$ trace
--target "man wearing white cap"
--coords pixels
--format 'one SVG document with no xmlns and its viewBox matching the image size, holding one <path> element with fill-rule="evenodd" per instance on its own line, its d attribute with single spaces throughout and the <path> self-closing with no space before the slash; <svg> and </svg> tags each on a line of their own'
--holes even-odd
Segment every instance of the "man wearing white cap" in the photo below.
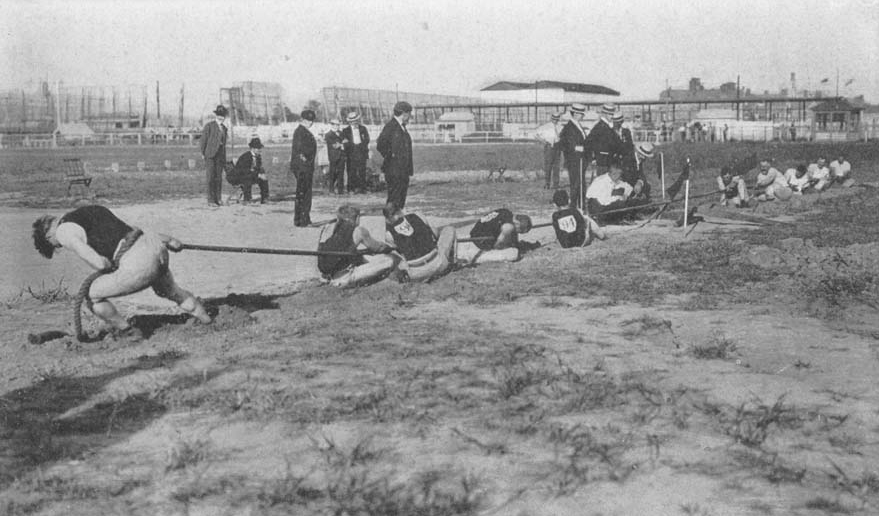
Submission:
<svg viewBox="0 0 879 516">
<path fill-rule="evenodd" d="M 579 103 L 573 103 L 569 109 L 571 118 L 564 126 L 559 134 L 559 149 L 564 154 L 565 167 L 568 172 L 570 187 L 570 194 L 571 204 L 575 207 L 581 207 L 583 197 L 582 184 L 583 172 L 586 165 L 585 160 L 585 146 L 586 134 L 580 123 L 585 113 L 586 107 Z"/>
<path fill-rule="evenodd" d="M 644 169 L 646 161 L 654 156 L 654 145 L 649 142 L 641 142 L 633 147 L 634 151 L 630 160 L 623 159 L 623 172 L 622 179 L 633 187 L 633 198 L 649 201 L 651 188 L 646 176 Z"/>
<path fill-rule="evenodd" d="M 362 194 L 366 192 L 366 165 L 368 158 L 368 146 L 370 139 L 367 129 L 360 124 L 361 117 L 358 112 L 350 112 L 346 119 L 348 125 L 341 132 L 347 157 L 348 187 L 350 192 Z"/>
<path fill-rule="evenodd" d="M 538 127 L 535 135 L 538 140 L 544 144 L 544 153 L 545 189 L 557 189 L 559 182 L 559 174 L 560 158 L 561 152 L 559 142 L 559 135 L 561 128 L 559 123 L 560 119 L 560 113 L 553 113 L 550 118 L 550 122 L 544 124 Z"/>
<path fill-rule="evenodd" d="M 624 155 L 624 151 L 621 139 L 613 129 L 611 119 L 617 110 L 614 104 L 603 104 L 600 110 L 600 119 L 593 127 L 586 139 L 585 145 L 587 160 L 590 156 L 596 161 L 597 169 L 599 175 L 607 172 L 612 161 L 617 160 Z"/>
<path fill-rule="evenodd" d="M 340 119 L 335 118 L 330 121 L 331 128 L 324 136 L 326 143 L 329 164 L 328 193 L 336 193 L 340 195 L 344 193 L 344 175 L 346 164 L 346 156 L 343 138 L 341 135 Z"/>
</svg>

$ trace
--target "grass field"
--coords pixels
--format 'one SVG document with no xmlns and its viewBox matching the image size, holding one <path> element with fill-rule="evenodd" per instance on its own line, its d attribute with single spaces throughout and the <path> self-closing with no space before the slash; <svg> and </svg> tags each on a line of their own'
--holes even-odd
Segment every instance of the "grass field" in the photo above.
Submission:
<svg viewBox="0 0 879 516">
<path fill-rule="evenodd" d="M 730 224 L 750 216 L 751 226 L 701 223 L 689 234 L 661 222 L 614 232 L 609 240 L 565 251 L 550 241 L 518 262 L 464 268 L 428 285 L 387 282 L 345 292 L 306 282 L 287 294 L 241 293 L 207 301 L 216 315 L 215 325 L 191 325 L 183 316 L 138 312 L 134 321 L 149 338 L 132 345 L 59 339 L 41 346 L 22 344 L 32 328 L 64 328 L 70 316 L 64 286 L 37 288 L 4 302 L 0 330 L 9 337 L 0 347 L 0 514 L 747 515 L 879 514 L 879 193 L 874 186 L 807 197 L 798 203 L 764 205 L 743 212 L 707 208 L 705 214 Z M 540 181 L 434 182 L 413 185 L 419 200 L 412 206 L 429 217 L 466 217 L 487 207 L 506 206 L 536 214 L 548 213 L 549 194 Z M 694 162 L 695 191 L 712 191 L 717 168 L 732 156 L 774 155 L 780 169 L 837 147 L 673 144 L 663 149 L 672 169 L 688 154 Z M 539 146 L 416 146 L 417 170 L 538 169 Z M 100 199 L 115 204 L 201 196 L 201 171 L 120 173 Z M 7 198 L 6 205 L 71 206 L 77 200 L 40 192 L 50 180 L 45 169 L 23 174 L 4 159 L 3 192 L 23 192 L 31 199 Z M 879 182 L 877 145 L 845 147 L 859 182 Z"/>
</svg>

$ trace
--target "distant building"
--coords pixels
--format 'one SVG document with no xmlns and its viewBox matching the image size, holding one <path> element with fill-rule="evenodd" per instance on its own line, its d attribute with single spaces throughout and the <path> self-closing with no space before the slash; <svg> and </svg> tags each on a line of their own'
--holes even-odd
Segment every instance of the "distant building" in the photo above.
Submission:
<svg viewBox="0 0 879 516">
<path fill-rule="evenodd" d="M 531 83 L 507 81 L 500 81 L 484 88 L 480 92 L 480 97 L 485 103 L 500 102 L 516 102 L 555 103 L 564 104 L 576 102 L 591 103 L 597 103 L 606 102 L 620 96 L 620 92 L 604 86 L 589 84 L 554 81 L 539 81 Z"/>
<path fill-rule="evenodd" d="M 709 89 L 705 88 L 700 78 L 690 78 L 688 89 L 674 89 L 670 88 L 662 91 L 659 96 L 660 101 L 702 101 L 706 102 L 735 100 L 740 99 L 759 100 L 763 98 L 776 98 L 780 96 L 787 96 L 787 91 L 776 94 L 771 94 L 767 91 L 762 94 L 753 94 L 749 88 L 741 88 L 737 96 L 737 87 L 735 82 L 728 82 L 721 84 L 719 88 Z"/>
<path fill-rule="evenodd" d="M 858 139 L 860 135 L 861 113 L 865 108 L 854 105 L 846 99 L 834 99 L 819 103 L 811 108 L 814 114 L 813 123 L 813 139 L 818 140 L 837 140 Z"/>
</svg>

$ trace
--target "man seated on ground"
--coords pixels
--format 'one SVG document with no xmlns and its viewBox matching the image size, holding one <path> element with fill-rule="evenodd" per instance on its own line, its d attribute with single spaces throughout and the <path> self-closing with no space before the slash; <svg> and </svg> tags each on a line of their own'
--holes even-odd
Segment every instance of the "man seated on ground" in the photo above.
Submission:
<svg viewBox="0 0 879 516">
<path fill-rule="evenodd" d="M 819 157 L 816 162 L 809 165 L 808 170 L 809 178 L 813 185 L 814 191 L 819 192 L 824 191 L 830 184 L 831 177 L 829 168 L 826 165 L 826 161 L 824 157 Z"/>
<path fill-rule="evenodd" d="M 185 311 L 204 323 L 210 323 L 211 319 L 199 299 L 176 284 L 169 268 L 168 250 L 179 252 L 183 243 L 170 236 L 145 232 L 126 224 L 105 207 L 96 204 L 78 208 L 58 218 L 47 215 L 38 218 L 33 225 L 33 238 L 35 247 L 42 256 L 51 259 L 56 249 L 63 248 L 71 250 L 96 271 L 107 271 L 92 281 L 88 291 L 91 312 L 112 326 L 115 335 L 133 341 L 142 338 L 141 332 L 118 313 L 110 299 L 138 292 L 149 287 L 159 296 L 175 302 Z"/>
<path fill-rule="evenodd" d="M 589 245 L 594 236 L 602 240 L 606 238 L 604 230 L 588 216 L 584 216 L 577 208 L 571 205 L 567 191 L 563 190 L 558 190 L 554 193 L 553 202 L 558 209 L 552 216 L 552 224 L 561 248 L 582 247 Z"/>
<path fill-rule="evenodd" d="M 830 184 L 828 184 L 828 188 L 834 184 L 847 188 L 854 186 L 854 181 L 851 175 L 851 166 L 842 153 L 839 153 L 837 159 L 831 162 L 829 166 L 831 173 Z"/>
<path fill-rule="evenodd" d="M 454 226 L 447 226 L 441 229 L 438 237 L 428 224 L 416 214 L 405 214 L 391 202 L 382 209 L 386 224 L 386 240 L 404 259 L 398 269 L 404 271 L 410 281 L 429 281 L 447 273 L 455 262 L 456 234 Z"/>
<path fill-rule="evenodd" d="M 735 207 L 739 207 L 744 208 L 748 206 L 748 196 L 747 187 L 744 179 L 739 175 L 734 175 L 732 167 L 728 166 L 721 167 L 721 172 L 717 179 L 718 189 L 722 190 L 720 202 L 721 206 L 726 206 L 730 204 Z"/>
<path fill-rule="evenodd" d="M 805 164 L 800 164 L 793 168 L 789 168 L 785 173 L 785 177 L 790 188 L 795 195 L 801 195 L 809 190 L 813 184 L 809 177 L 807 167 Z"/>
<path fill-rule="evenodd" d="M 759 172 L 756 179 L 756 188 L 764 188 L 764 192 L 757 196 L 758 201 L 789 200 L 793 192 L 788 185 L 784 175 L 771 165 L 769 159 L 762 159 L 759 164 Z"/>
<path fill-rule="evenodd" d="M 367 229 L 359 225 L 360 219 L 360 209 L 344 204 L 337 210 L 337 218 L 330 237 L 326 241 L 319 243 L 318 250 L 339 253 L 350 253 L 346 255 L 322 255 L 318 257 L 318 268 L 324 278 L 333 286 L 342 288 L 366 285 L 383 279 L 395 269 L 400 261 L 398 256 L 390 252 L 391 247 L 372 238 Z"/>
<path fill-rule="evenodd" d="M 227 180 L 232 184 L 240 184 L 243 194 L 243 201 L 245 204 L 251 202 L 252 198 L 252 186 L 255 182 L 259 187 L 260 193 L 260 204 L 266 204 L 269 194 L 269 189 L 266 172 L 262 165 L 261 149 L 263 145 L 258 137 L 253 137 L 249 143 L 249 150 L 241 155 L 238 159 L 233 170 L 232 178 L 227 171 Z"/>
<path fill-rule="evenodd" d="M 457 251 L 457 259 L 463 263 L 475 264 L 502 261 L 515 261 L 519 259 L 520 253 L 539 247 L 539 241 L 533 244 L 519 241 L 518 235 L 530 231 L 532 224 L 530 217 L 520 214 L 514 216 L 510 210 L 503 208 L 492 211 L 481 218 L 471 230 L 470 235 L 473 242 L 459 243 Z"/>
<path fill-rule="evenodd" d="M 631 185 L 622 180 L 622 169 L 617 161 L 611 164 L 608 172 L 599 176 L 589 185 L 586 194 L 588 213 L 600 224 L 619 224 L 625 221 L 633 220 L 637 217 L 638 207 L 647 204 L 646 200 L 634 197 L 634 190 Z M 617 212 L 616 210 L 626 210 Z"/>
</svg>

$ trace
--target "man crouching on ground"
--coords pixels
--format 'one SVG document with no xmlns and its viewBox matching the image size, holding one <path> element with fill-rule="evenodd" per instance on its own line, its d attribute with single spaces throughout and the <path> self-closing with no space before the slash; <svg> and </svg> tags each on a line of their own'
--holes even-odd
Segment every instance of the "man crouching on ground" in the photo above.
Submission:
<svg viewBox="0 0 879 516">
<path fill-rule="evenodd" d="M 451 226 L 443 227 L 437 236 L 429 225 L 417 215 L 404 213 L 392 203 L 388 203 L 383 209 L 386 225 L 386 242 L 394 247 L 405 260 L 399 266 L 400 270 L 406 272 L 409 280 L 419 282 L 432 280 L 448 272 L 455 262 L 456 240 L 455 228 Z"/>
<path fill-rule="evenodd" d="M 318 245 L 318 250 L 339 253 L 351 253 L 347 255 L 322 255 L 318 257 L 318 267 L 324 278 L 333 286 L 342 288 L 360 286 L 376 282 L 384 278 L 396 268 L 400 261 L 398 256 L 390 253 L 391 247 L 372 238 L 367 229 L 359 225 L 360 219 L 360 209 L 344 204 L 337 210 L 337 218 L 330 237 Z M 364 255 L 364 251 L 375 254 Z"/>
<path fill-rule="evenodd" d="M 471 230 L 470 235 L 474 242 L 459 245 L 457 251 L 457 259 L 463 263 L 476 264 L 503 261 L 515 261 L 519 259 L 520 253 L 540 246 L 539 242 L 534 243 L 520 242 L 518 236 L 531 230 L 532 224 L 530 217 L 522 214 L 514 215 L 509 209 L 499 208 L 490 212 L 477 221 Z"/>
<path fill-rule="evenodd" d="M 135 293 L 150 287 L 161 297 L 174 301 L 184 310 L 203 323 L 210 323 L 211 319 L 201 302 L 193 294 L 177 286 L 168 265 L 169 261 L 168 249 L 178 253 L 182 248 L 181 242 L 170 236 L 143 232 L 126 224 L 105 207 L 96 204 L 76 209 L 58 218 L 47 215 L 38 218 L 33 225 L 33 238 L 36 249 L 44 257 L 51 259 L 56 249 L 63 248 L 71 250 L 94 269 L 108 272 L 94 279 L 89 288 L 88 295 L 92 302 L 91 311 L 112 326 L 117 336 L 133 340 L 142 338 L 141 332 L 120 315 L 109 299 Z"/>
</svg>

